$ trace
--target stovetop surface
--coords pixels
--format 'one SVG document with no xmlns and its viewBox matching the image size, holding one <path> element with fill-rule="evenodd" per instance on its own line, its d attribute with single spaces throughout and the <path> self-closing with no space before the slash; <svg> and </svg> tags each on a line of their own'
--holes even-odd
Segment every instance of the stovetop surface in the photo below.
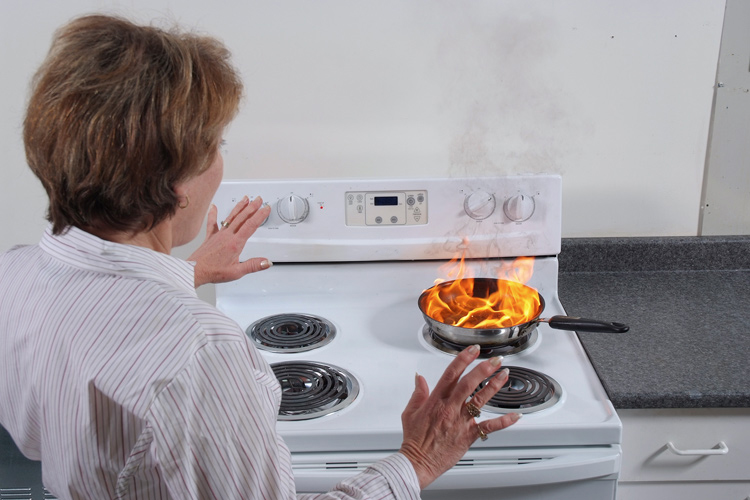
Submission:
<svg viewBox="0 0 750 500">
<path fill-rule="evenodd" d="M 329 344 L 311 351 L 295 353 L 264 352 L 264 357 L 271 363 L 296 360 L 315 361 L 336 365 L 352 373 L 360 384 L 360 396 L 349 406 L 334 414 L 309 420 L 278 423 L 278 427 L 292 451 L 396 450 L 401 442 L 401 414 L 413 390 L 415 373 L 423 374 L 432 388 L 453 357 L 427 344 L 421 333 L 425 321 L 416 303 L 420 293 L 441 276 L 444 261 L 282 264 L 217 288 L 217 306 L 245 329 L 256 320 L 269 315 L 288 313 L 306 313 L 324 317 L 335 325 L 338 334 Z M 558 404 L 538 412 L 525 414 L 521 421 L 484 442 L 477 442 L 476 447 L 575 446 L 615 444 L 621 441 L 620 422 L 574 332 L 553 330 L 543 323 L 538 327 L 538 339 L 530 349 L 505 357 L 504 365 L 526 367 L 549 375 L 563 387 L 563 396 Z M 557 258 L 536 259 L 534 274 L 528 284 L 538 290 L 547 303 L 542 318 L 564 313 L 557 296 Z M 470 261 L 469 266 L 480 276 L 494 276 L 493 269 L 504 263 L 503 259 Z M 485 411 L 480 419 L 496 416 Z"/>
<path fill-rule="evenodd" d="M 354 402 L 336 413 L 311 420 L 278 422 L 278 428 L 293 452 L 378 451 L 397 450 L 401 442 L 401 414 L 413 391 L 415 373 L 422 374 L 433 388 L 453 356 L 428 345 L 421 332 L 425 322 L 417 303 L 420 294 L 438 279 L 455 279 L 444 266 L 454 258 L 465 256 L 470 276 L 498 278 L 500 269 L 517 257 L 535 257 L 534 272 L 527 284 L 537 289 L 547 303 L 542 318 L 564 313 L 557 296 L 558 260 L 561 238 L 561 177 L 554 175 L 521 175 L 480 178 L 224 181 L 214 198 L 220 219 L 228 215 L 241 196 L 260 196 L 273 207 L 270 216 L 248 241 L 241 258 L 265 256 L 277 264 L 271 268 L 216 287 L 217 306 L 246 329 L 254 321 L 273 314 L 304 313 L 322 317 L 333 323 L 338 333 L 330 343 L 313 351 L 289 353 L 264 352 L 269 363 L 296 360 L 315 361 L 335 365 L 355 375 L 361 392 Z M 620 443 L 621 424 L 575 333 L 553 329 L 541 323 L 533 347 L 505 357 L 505 364 L 533 369 L 555 379 L 562 389 L 561 401 L 547 409 L 525 414 L 521 421 L 488 440 L 473 445 L 481 449 L 603 445 Z M 480 419 L 495 415 L 484 412 Z"/>
</svg>

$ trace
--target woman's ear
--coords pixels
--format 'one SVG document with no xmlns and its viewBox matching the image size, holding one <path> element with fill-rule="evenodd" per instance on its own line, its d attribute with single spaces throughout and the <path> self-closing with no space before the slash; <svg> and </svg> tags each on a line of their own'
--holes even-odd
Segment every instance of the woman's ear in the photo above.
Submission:
<svg viewBox="0 0 750 500">
<path fill-rule="evenodd" d="M 187 208 L 189 206 L 190 200 L 189 196 L 185 187 L 183 184 L 181 184 L 174 187 L 174 192 L 178 200 L 178 208 L 183 209 Z"/>
<path fill-rule="evenodd" d="M 189 196 L 186 194 L 182 196 L 178 196 L 178 208 L 183 209 L 187 208 L 189 206 L 190 200 Z"/>
</svg>

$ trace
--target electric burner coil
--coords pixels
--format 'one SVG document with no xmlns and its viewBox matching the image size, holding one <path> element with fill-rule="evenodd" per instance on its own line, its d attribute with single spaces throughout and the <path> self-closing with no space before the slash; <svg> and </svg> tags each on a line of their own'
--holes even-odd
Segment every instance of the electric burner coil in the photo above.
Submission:
<svg viewBox="0 0 750 500">
<path fill-rule="evenodd" d="M 291 313 L 284 313 L 265 317 L 253 323 L 246 329 L 246 333 L 259 349 L 272 352 L 285 353 L 293 353 L 309 351 L 323 346 L 332 341 L 336 334 L 336 328 L 331 322 L 323 318 L 309 314 Z"/>
<path fill-rule="evenodd" d="M 277 419 L 283 421 L 306 420 L 320 417 L 334 413 L 348 406 L 355 400 L 359 393 L 359 385 L 356 379 L 347 371 L 334 365 L 305 361 L 291 361 L 271 364 L 271 367 L 281 386 L 282 398 Z"/>
</svg>

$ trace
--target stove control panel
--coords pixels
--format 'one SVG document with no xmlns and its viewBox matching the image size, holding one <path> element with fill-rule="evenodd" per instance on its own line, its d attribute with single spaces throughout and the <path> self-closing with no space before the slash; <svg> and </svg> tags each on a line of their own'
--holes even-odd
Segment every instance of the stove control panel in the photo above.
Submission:
<svg viewBox="0 0 750 500">
<path fill-rule="evenodd" d="M 401 225 L 426 225 L 428 220 L 427 199 L 427 191 L 423 190 L 417 191 L 350 191 L 345 193 L 345 207 L 346 215 L 345 219 L 348 226 L 378 226 Z"/>
<path fill-rule="evenodd" d="M 448 259 L 463 255 L 469 258 L 483 258 L 557 255 L 561 247 L 561 176 L 546 174 L 531 174 L 491 177 L 399 179 L 310 179 L 224 180 L 214 198 L 218 211 L 218 220 L 223 220 L 242 197 L 260 197 L 273 208 L 266 222 L 255 231 L 242 252 L 240 259 L 262 256 L 276 262 L 332 262 Z"/>
</svg>

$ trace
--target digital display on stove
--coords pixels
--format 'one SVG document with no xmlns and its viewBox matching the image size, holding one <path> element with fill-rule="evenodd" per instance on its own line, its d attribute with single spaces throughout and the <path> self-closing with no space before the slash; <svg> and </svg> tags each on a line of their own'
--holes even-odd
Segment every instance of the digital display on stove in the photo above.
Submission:
<svg viewBox="0 0 750 500">
<path fill-rule="evenodd" d="M 398 206 L 398 196 L 374 196 L 374 206 Z"/>
</svg>

